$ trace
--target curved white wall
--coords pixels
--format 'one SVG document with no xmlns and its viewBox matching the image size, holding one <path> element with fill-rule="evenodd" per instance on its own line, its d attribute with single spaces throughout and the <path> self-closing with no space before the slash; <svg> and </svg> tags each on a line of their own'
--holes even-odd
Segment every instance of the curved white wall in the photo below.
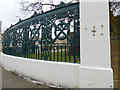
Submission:
<svg viewBox="0 0 120 90">
<path fill-rule="evenodd" d="M 79 64 L 64 63 L 60 62 L 54 62 L 38 60 L 28 59 L 17 57 L 6 55 L 2 53 L 2 63 L 3 67 L 4 67 L 10 70 L 10 71 L 20 73 L 18 74 L 23 75 L 39 81 L 41 81 L 52 84 L 60 86 L 72 88 L 76 88 L 79 87 Z"/>
<path fill-rule="evenodd" d="M 31 59 L 29 59 L 18 57 L 7 55 L 6 55 L 2 53 L 2 65 L 3 67 L 8 69 L 13 72 L 17 73 L 21 75 L 29 77 L 33 79 L 47 83 L 53 84 L 59 86 L 61 86 L 69 88 L 109 88 L 113 87 L 113 73 L 111 68 L 108 69 L 104 68 L 86 67 L 85 67 L 80 64 L 76 64 L 60 62 L 46 61 Z"/>
</svg>

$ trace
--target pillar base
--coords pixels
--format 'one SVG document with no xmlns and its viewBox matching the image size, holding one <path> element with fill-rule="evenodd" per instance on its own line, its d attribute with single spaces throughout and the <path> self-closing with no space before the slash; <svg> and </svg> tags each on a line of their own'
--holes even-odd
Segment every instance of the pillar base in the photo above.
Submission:
<svg viewBox="0 0 120 90">
<path fill-rule="evenodd" d="M 102 68 L 90 67 L 80 66 L 79 73 L 79 80 L 80 80 L 79 84 L 79 88 L 113 88 L 113 73 L 112 68 Z"/>
</svg>

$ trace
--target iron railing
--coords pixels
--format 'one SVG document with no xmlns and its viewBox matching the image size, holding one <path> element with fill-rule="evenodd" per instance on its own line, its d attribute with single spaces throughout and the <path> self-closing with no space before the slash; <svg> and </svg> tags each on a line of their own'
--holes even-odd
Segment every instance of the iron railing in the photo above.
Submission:
<svg viewBox="0 0 120 90">
<path fill-rule="evenodd" d="M 39 14 L 35 12 L 30 18 L 23 20 L 19 20 L 19 22 L 14 25 L 13 25 L 5 31 L 3 35 L 4 38 L 3 43 L 3 53 L 10 55 L 18 56 L 28 58 L 44 60 L 57 61 L 68 62 L 79 63 L 80 61 L 80 34 L 79 7 L 79 3 L 70 3 L 68 4 L 62 3 L 54 9 L 41 14 Z"/>
</svg>

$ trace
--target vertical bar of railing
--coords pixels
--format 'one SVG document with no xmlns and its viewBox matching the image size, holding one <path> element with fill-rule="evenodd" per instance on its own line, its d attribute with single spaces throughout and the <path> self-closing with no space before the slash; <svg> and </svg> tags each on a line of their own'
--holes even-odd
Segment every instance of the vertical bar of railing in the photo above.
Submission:
<svg viewBox="0 0 120 90">
<path fill-rule="evenodd" d="M 33 50 L 33 54 L 34 58 L 33 56 L 34 60 L 36 58 L 35 55 L 36 55 L 35 52 L 35 44 L 34 42 Z"/>
<path fill-rule="evenodd" d="M 27 46 L 27 47 L 28 59 L 29 57 L 29 46 Z"/>
<path fill-rule="evenodd" d="M 15 55 L 14 48 L 15 47 L 11 47 L 13 48 L 13 57 Z M 8 48 L 8 54 L 10 54 L 9 50 L 10 48 L 9 46 Z"/>
<path fill-rule="evenodd" d="M 13 48 L 12 46 L 11 54 L 13 55 Z M 8 49 L 7 48 L 7 50 L 8 50 Z"/>
<path fill-rule="evenodd" d="M 32 54 L 32 60 L 34 57 L 34 46 L 32 46 L 32 51 L 33 49 Z"/>
<path fill-rule="evenodd" d="M 34 54 L 33 50 L 34 46 L 32 44 L 31 49 L 32 49 L 31 54 L 31 58 L 33 58 L 33 52 Z"/>
<path fill-rule="evenodd" d="M 26 49 L 27 57 L 28 59 L 28 49 L 29 45 L 28 48 L 26 45 Z"/>
<path fill-rule="evenodd" d="M 27 48 L 25 44 L 25 58 L 27 58 Z"/>
<path fill-rule="evenodd" d="M 14 54 L 16 57 L 16 46 L 14 46 L 15 49 Z"/>
<path fill-rule="evenodd" d="M 18 53 L 17 50 L 17 46 L 15 47 L 16 49 L 16 57 Z"/>
<path fill-rule="evenodd" d="M 50 47 L 48 43 L 48 60 L 50 60 Z"/>
<path fill-rule="evenodd" d="M 31 46 L 31 60 L 33 57 L 32 56 L 33 50 L 33 46 Z"/>
<path fill-rule="evenodd" d="M 36 52 L 36 60 L 38 55 L 37 54 L 38 50 L 37 52 L 37 46 L 35 46 Z"/>
<path fill-rule="evenodd" d="M 62 45 L 61 47 L 61 63 L 62 61 Z"/>
<path fill-rule="evenodd" d="M 8 46 L 6 49 L 6 53 L 8 54 Z"/>
<path fill-rule="evenodd" d="M 45 46 L 43 44 L 43 49 L 42 53 L 43 57 L 43 60 L 45 60 Z"/>
<path fill-rule="evenodd" d="M 36 46 L 34 44 L 34 59 L 36 59 Z"/>
<path fill-rule="evenodd" d="M 47 46 L 46 44 L 45 50 L 45 54 L 44 57 L 45 55 L 45 60 L 47 60 Z"/>
<path fill-rule="evenodd" d="M 12 55 L 14 55 L 13 50 L 14 48 L 12 46 L 12 52 L 11 50 Z M 9 51 L 9 47 L 7 47 L 7 54 L 10 54 L 8 53 Z"/>
<path fill-rule="evenodd" d="M 51 60 L 52 54 L 51 49 L 52 51 L 52 45 L 50 43 L 50 62 Z"/>
<path fill-rule="evenodd" d="M 29 51 L 28 49 L 29 54 L 29 58 L 32 58 L 30 56 L 31 50 L 30 52 L 31 49 L 29 45 Z"/>
<path fill-rule="evenodd" d="M 71 47 L 69 45 L 69 62 L 71 62 L 71 59 L 70 61 L 71 58 L 71 54 L 70 56 L 71 52 Z"/>
<path fill-rule="evenodd" d="M 34 59 L 35 55 L 35 46 L 33 44 L 33 48 L 32 59 Z"/>
<path fill-rule="evenodd" d="M 29 46 L 29 58 L 31 58 L 31 46 Z"/>
<path fill-rule="evenodd" d="M 33 52 L 34 54 L 33 49 L 34 48 L 32 44 L 31 49 L 32 49 L 31 54 L 31 58 L 33 58 Z"/>
<path fill-rule="evenodd" d="M 24 47 L 24 53 L 25 51 L 24 55 L 24 58 L 26 58 L 26 44 Z"/>
<path fill-rule="evenodd" d="M 30 47 L 30 58 L 32 58 L 32 44 Z"/>
<path fill-rule="evenodd" d="M 30 58 L 30 54 L 29 56 L 30 51 L 29 53 L 30 46 L 28 46 L 28 58 Z"/>
<path fill-rule="evenodd" d="M 7 54 L 9 54 L 9 47 L 7 47 Z"/>
<path fill-rule="evenodd" d="M 66 43 L 65 45 L 65 63 L 66 61 Z"/>
<path fill-rule="evenodd" d="M 49 54 L 49 50 L 48 52 L 49 48 L 48 50 L 48 45 L 47 43 L 46 50 L 46 60 L 48 60 Z"/>
<path fill-rule="evenodd" d="M 31 46 L 31 59 L 33 58 L 32 55 L 33 51 L 32 50 L 33 50 L 33 46 Z"/>
<path fill-rule="evenodd" d="M 29 58 L 31 58 L 31 44 L 29 47 Z"/>
<path fill-rule="evenodd" d="M 54 48 L 53 52 L 54 51 L 53 61 L 55 61 L 55 46 L 54 46 L 53 50 Z"/>
<path fill-rule="evenodd" d="M 8 47 L 6 47 L 6 54 L 8 54 Z"/>
<path fill-rule="evenodd" d="M 20 46 L 18 45 L 17 49 L 18 51 L 17 56 L 21 55 L 20 54 Z"/>
<path fill-rule="evenodd" d="M 7 53 L 8 54 L 8 46 L 6 50 L 7 50 L 6 54 Z"/>
<path fill-rule="evenodd" d="M 11 47 L 7 47 L 7 54 L 10 54 L 11 53 L 10 48 Z M 13 54 L 14 56 L 14 53 Z"/>
<path fill-rule="evenodd" d="M 73 40 L 74 44 L 73 45 L 74 57 L 74 63 L 76 63 L 76 59 L 75 61 L 76 57 L 76 50 L 75 45 L 75 41 L 76 37 L 75 39 L 76 33 L 75 34 L 76 30 L 75 32 L 76 28 L 76 24 L 75 15 L 74 18 L 74 27 Z"/>
<path fill-rule="evenodd" d="M 38 47 L 38 60 L 39 58 L 39 45 Z"/>
<path fill-rule="evenodd" d="M 76 48 L 74 43 L 74 63 L 76 63 Z"/>
<path fill-rule="evenodd" d="M 59 51 L 58 42 L 57 44 L 57 62 L 59 58 Z"/>
<path fill-rule="evenodd" d="M 37 60 L 38 58 L 38 45 L 37 47 Z"/>
<path fill-rule="evenodd" d="M 42 53 L 43 55 L 42 50 L 42 42 L 41 45 L 41 61 L 42 59 Z"/>
</svg>

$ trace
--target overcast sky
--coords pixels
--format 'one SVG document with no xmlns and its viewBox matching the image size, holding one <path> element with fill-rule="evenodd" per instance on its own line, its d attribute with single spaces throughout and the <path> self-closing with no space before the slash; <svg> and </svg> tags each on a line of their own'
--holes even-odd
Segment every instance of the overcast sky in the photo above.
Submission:
<svg viewBox="0 0 120 90">
<path fill-rule="evenodd" d="M 13 25 L 19 21 L 19 15 L 20 17 L 20 18 L 24 19 L 30 16 L 31 15 L 25 16 L 27 15 L 23 13 L 20 8 L 20 3 L 19 5 L 18 0 L 0 0 L 0 20 L 2 20 L 2 32 L 3 32 L 7 29 L 5 28 L 9 28 L 11 24 Z"/>
<path fill-rule="evenodd" d="M 6 28 L 10 27 L 11 24 L 13 24 L 13 25 L 18 22 L 19 19 L 20 18 L 15 16 L 21 16 L 19 17 L 23 19 L 28 17 L 31 15 L 26 16 L 21 10 L 20 8 L 20 4 L 17 2 L 21 0 L 0 0 L 0 20 L 2 20 L 2 32 L 6 30 Z M 55 0 L 55 2 L 56 4 L 60 2 L 62 0 Z M 69 1 L 71 0 L 64 0 L 68 2 Z M 26 0 L 29 1 L 33 1 L 31 0 Z M 35 1 L 37 0 L 33 0 Z"/>
<path fill-rule="evenodd" d="M 2 20 L 2 33 L 3 31 L 4 30 L 10 26 L 11 24 L 15 24 L 18 20 L 19 19 L 15 16 L 23 16 L 21 12 L 20 14 L 20 9 L 18 8 L 20 8 L 18 4 L 15 2 L 18 0 L 0 0 L 0 20 Z"/>
</svg>

